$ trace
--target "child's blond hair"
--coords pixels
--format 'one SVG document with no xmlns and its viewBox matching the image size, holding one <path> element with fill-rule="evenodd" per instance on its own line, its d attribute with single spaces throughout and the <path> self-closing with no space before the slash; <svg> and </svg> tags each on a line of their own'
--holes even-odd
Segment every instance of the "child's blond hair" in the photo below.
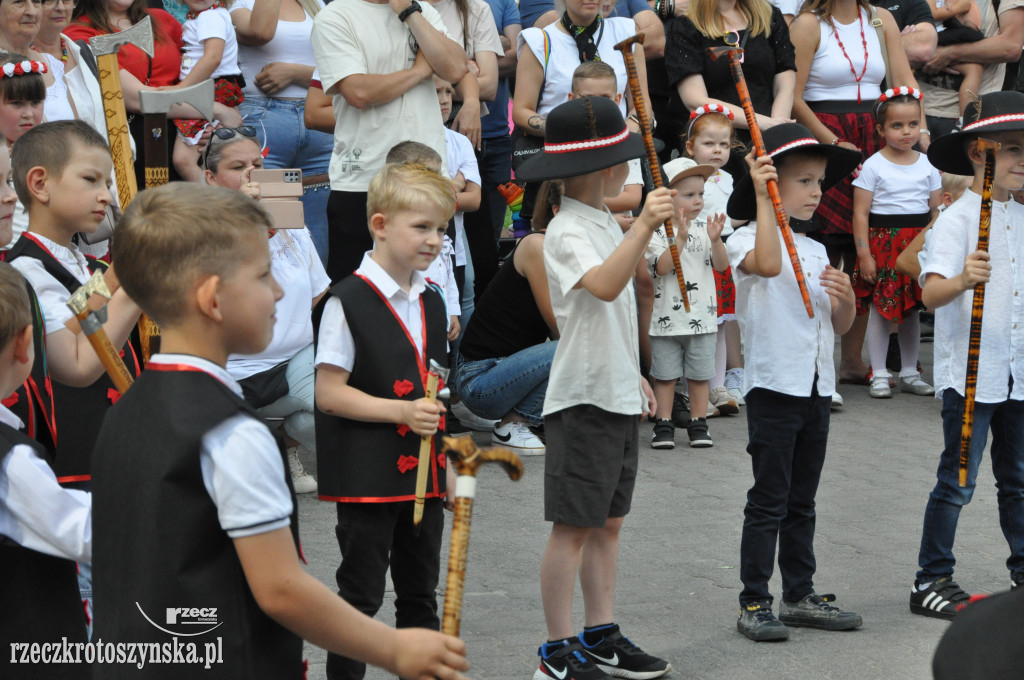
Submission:
<svg viewBox="0 0 1024 680">
<path fill-rule="evenodd" d="M 200 279 L 212 275 L 228 277 L 243 258 L 245 238 L 255 233 L 265 237 L 271 225 L 271 218 L 256 201 L 238 191 L 187 182 L 173 182 L 141 193 L 133 200 L 119 223 L 113 243 L 112 254 L 121 284 L 132 299 L 160 325 L 173 325 L 181 322 L 189 311 L 188 296 Z"/>
<path fill-rule="evenodd" d="M 973 181 L 973 176 L 961 175 L 945 172 L 941 176 L 941 192 L 949 194 L 954 201 L 958 199 L 967 189 Z"/>
<path fill-rule="evenodd" d="M 30 303 L 26 287 L 26 280 L 8 263 L 0 261 L 0 352 L 4 351 L 16 336 L 32 323 Z"/>
<path fill-rule="evenodd" d="M 378 213 L 386 215 L 417 208 L 425 202 L 434 203 L 445 215 L 445 220 L 450 220 L 457 208 L 455 193 L 449 180 L 423 165 L 414 163 L 390 163 L 385 165 L 371 181 L 368 189 L 367 206 L 368 222 L 372 222 L 372 216 Z"/>
</svg>

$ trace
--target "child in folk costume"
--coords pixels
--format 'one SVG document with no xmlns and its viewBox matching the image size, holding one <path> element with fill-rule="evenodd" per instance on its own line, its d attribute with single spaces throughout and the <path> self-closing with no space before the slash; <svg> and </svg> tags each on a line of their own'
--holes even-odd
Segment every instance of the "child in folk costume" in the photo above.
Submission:
<svg viewBox="0 0 1024 680">
<path fill-rule="evenodd" d="M 547 119 L 544 151 L 522 164 L 516 174 L 527 183 L 562 178 L 564 193 L 558 212 L 548 226 L 543 250 L 552 306 L 560 335 L 550 372 L 544 407 L 546 437 L 545 484 L 545 519 L 553 524 L 541 566 L 541 590 L 549 640 L 538 649 L 541 661 L 534 680 L 571 677 L 577 680 L 602 680 L 611 675 L 641 679 L 658 677 L 670 671 L 670 664 L 644 652 L 623 636 L 613 618 L 614 578 L 618 562 L 618 537 L 625 515 L 629 512 L 638 464 L 638 417 L 657 408 L 650 388 L 640 375 L 636 302 L 632 280 L 654 230 L 675 211 L 669 190 L 662 188 L 649 194 L 644 209 L 625 235 L 603 201 L 620 194 L 628 173 L 628 161 L 643 155 L 640 138 L 630 135 L 618 106 L 611 99 L 579 97 L 554 108 Z M 578 635 L 572 622 L 572 601 L 578 564 L 582 581 L 588 626 Z"/>
<path fill-rule="evenodd" d="M 968 106 L 961 132 L 937 138 L 928 151 L 929 160 L 939 171 L 974 176 L 970 190 L 940 215 L 931 231 L 922 270 L 924 304 L 935 311 L 935 378 L 937 395 L 941 398 L 945 447 L 940 457 L 935 484 L 925 510 L 915 585 L 909 598 L 912 613 L 952 620 L 970 597 L 953 579 L 955 561 L 953 545 L 961 508 L 971 500 L 989 432 L 993 435 L 990 454 L 997 487 L 1000 525 L 1009 546 L 1007 565 L 1013 589 L 1024 583 L 1024 374 L 1020 360 L 1024 358 L 1024 282 L 1024 208 L 1010 197 L 1024 185 L 1024 93 L 995 92 Z M 959 487 L 959 464 L 974 287 L 985 282 L 981 332 L 970 456 L 965 487 Z M 977 251 L 985 154 L 978 150 L 979 137 L 1002 144 L 996 153 L 988 252 Z"/>
<path fill-rule="evenodd" d="M 685 310 L 668 241 L 662 227 L 652 236 L 646 256 L 653 274 L 655 287 L 654 306 L 650 329 L 652 352 L 651 373 L 658 411 L 651 444 L 652 448 L 673 448 L 675 427 L 671 415 L 676 384 L 681 377 L 686 379 L 692 412 L 686 427 L 690 446 L 696 448 L 711 447 L 713 443 L 704 414 L 708 406 L 709 389 L 708 382 L 715 372 L 715 358 L 717 299 L 713 269 L 724 270 L 728 266 L 725 248 L 721 235 L 726 219 L 724 213 L 709 215 L 706 223 L 697 218 L 703 209 L 705 180 L 716 170 L 712 165 L 699 165 L 689 158 L 678 158 L 666 164 L 664 170 L 667 186 L 675 190 L 673 201 L 676 212 L 673 222 L 681 267 L 684 273 L 690 311 Z"/>
<path fill-rule="evenodd" d="M 232 0 L 184 0 L 189 9 L 182 25 L 182 50 L 180 82 L 172 88 L 190 87 L 211 78 L 215 80 L 215 101 L 233 108 L 238 107 L 244 100 L 242 88 L 246 85 L 238 63 L 238 45 L 235 30 L 229 12 Z M 200 182 L 202 175 L 197 163 L 199 156 L 197 145 L 209 121 L 190 119 L 179 119 L 174 121 L 180 133 L 175 142 L 173 153 L 173 165 L 183 179 Z"/>
<path fill-rule="evenodd" d="M 446 460 L 439 447 L 442 405 L 424 398 L 430 360 L 446 367 L 448 319 L 442 295 L 427 283 L 422 273 L 438 255 L 457 202 L 449 180 L 419 164 L 387 164 L 370 183 L 367 202 L 374 245 L 354 274 L 330 289 L 319 325 L 316 355 L 316 430 L 320 499 L 336 502 L 338 519 L 336 532 L 343 561 L 336 572 L 339 595 L 361 611 L 373 617 L 383 603 L 388 565 L 396 594 L 396 622 L 399 627 L 439 628 L 436 602 L 446 483 Z M 414 528 L 413 517 L 420 438 L 429 436 L 431 444 L 425 506 L 421 524 Z M 357 660 L 329 654 L 326 668 L 330 678 L 362 678 L 366 667 Z"/>
<path fill-rule="evenodd" d="M 113 248 L 123 284 L 162 329 L 161 353 L 153 356 L 144 373 L 107 416 L 97 447 L 94 505 L 97 638 L 166 644 L 169 635 L 145 619 L 154 616 L 171 631 L 198 627 L 167 624 L 162 613 L 172 607 L 202 607 L 215 612 L 219 648 L 218 678 L 303 679 L 302 637 L 335 653 L 352 654 L 405 678 L 435 672 L 462 679 L 464 644 L 429 630 L 397 631 L 367 618 L 304 571 L 300 560 L 298 515 L 283 444 L 242 396 L 241 389 L 224 368 L 228 355 L 258 353 L 272 340 L 275 305 L 283 295 L 272 274 L 267 235 L 271 216 L 241 192 L 180 182 L 141 192 L 123 216 Z M 171 663 L 148 666 L 146 678 L 181 678 L 182 668 Z M 128 677 L 125 665 L 99 664 L 92 670 L 98 679 Z"/>
<path fill-rule="evenodd" d="M 756 219 L 756 225 L 737 229 L 726 244 L 737 287 L 737 314 L 746 348 L 745 395 L 754 483 L 747 495 L 741 543 L 741 581 L 739 631 L 753 641 L 789 639 L 788 625 L 840 631 L 861 626 L 861 616 L 832 606 L 834 596 L 815 594 L 813 580 L 815 569 L 814 549 L 815 498 L 826 451 L 834 376 L 833 352 L 835 334 L 847 332 L 855 317 L 855 301 L 848 275 L 830 266 L 825 248 L 806 234 L 818 226 L 814 214 L 824 193 L 856 168 L 861 158 L 860 153 L 833 145 L 820 144 L 801 124 L 781 124 L 763 131 L 767 155 L 750 162 L 751 174 L 738 181 L 727 208 L 732 219 Z M 789 220 L 814 315 L 809 318 L 769 197 L 766 181 L 777 178 L 782 203 Z M 776 543 L 783 589 L 779 620 L 774 617 L 769 583 L 775 565 Z"/>
<path fill-rule="evenodd" d="M 9 53 L 0 57 L 0 132 L 8 148 L 28 130 L 40 124 L 43 118 L 46 87 L 43 76 L 49 69 L 45 63 L 31 60 L 21 55 Z M 14 213 L 13 228 L 13 239 L 0 249 L 9 248 L 28 227 L 28 214 L 25 206 L 18 202 Z"/>
<path fill-rule="evenodd" d="M 0 537 L 0 592 L 6 612 L 0 621 L 0 644 L 11 651 L 11 664 L 4 671 L 21 680 L 83 680 L 91 676 L 87 664 L 41 665 L 12 665 L 16 660 L 14 642 L 37 644 L 86 643 L 86 622 L 78 587 L 75 561 L 92 561 L 91 501 L 88 492 L 61 488 L 51 468 L 47 452 L 36 442 L 20 431 L 24 423 L 5 406 L 0 405 Z M 23 279 L 10 265 L 0 262 L 0 394 L 7 395 L 29 378 L 34 361 L 33 322 L 29 296 Z M 0 232 L 9 232 L 11 218 L 8 214 L 0 218 Z"/>
<path fill-rule="evenodd" d="M 858 177 L 854 179 L 853 232 L 859 260 L 854 284 L 860 313 L 869 313 L 866 338 L 872 371 L 869 395 L 874 398 L 891 398 L 890 373 L 886 366 L 891 324 L 897 324 L 902 366 L 899 376 L 899 391 L 920 395 L 934 395 L 934 388 L 922 380 L 918 368 L 920 287 L 907 276 L 898 272 L 895 267 L 897 257 L 935 216 L 940 199 L 941 178 L 926 156 L 913 148 L 918 142 L 923 114 L 920 91 L 907 86 L 884 92 L 876 107 L 877 132 L 885 141 L 885 146 L 865 161 Z"/>
</svg>

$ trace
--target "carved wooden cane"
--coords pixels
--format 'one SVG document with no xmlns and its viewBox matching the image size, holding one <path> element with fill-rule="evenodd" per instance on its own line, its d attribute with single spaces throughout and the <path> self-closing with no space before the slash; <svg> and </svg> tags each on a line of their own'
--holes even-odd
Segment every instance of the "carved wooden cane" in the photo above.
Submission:
<svg viewBox="0 0 1024 680">
<path fill-rule="evenodd" d="M 633 102 L 645 148 L 647 159 L 655 186 L 659 188 L 665 186 L 665 181 L 657 155 L 647 117 L 646 107 L 641 91 L 633 53 L 633 45 L 644 41 L 644 33 L 641 32 L 616 44 L 614 48 L 622 53 L 627 72 L 629 89 Z M 676 277 L 685 309 L 689 314 L 690 308 L 685 277 L 683 273 L 671 219 L 666 217 L 664 226 Z"/>
<path fill-rule="evenodd" d="M 478 449 L 471 437 L 444 437 L 444 451 L 454 454 L 449 461 L 459 474 L 455 489 L 455 504 L 442 624 L 442 633 L 458 636 L 460 631 L 461 618 L 472 510 L 476 487 L 476 475 L 480 466 L 489 462 L 500 463 L 513 481 L 520 479 L 524 470 L 522 461 L 516 454 L 507 449 L 495 447 Z"/>
<path fill-rule="evenodd" d="M 964 407 L 962 419 L 959 470 L 959 487 L 966 487 L 971 451 L 977 386 L 985 289 L 985 283 L 979 283 L 974 286 L 965 382 Z M 991 220 L 992 202 L 992 187 L 995 163 L 995 152 L 1000 148 L 1000 144 L 980 137 L 977 141 L 978 150 L 984 153 L 985 157 L 977 250 L 987 252 Z"/>
</svg>

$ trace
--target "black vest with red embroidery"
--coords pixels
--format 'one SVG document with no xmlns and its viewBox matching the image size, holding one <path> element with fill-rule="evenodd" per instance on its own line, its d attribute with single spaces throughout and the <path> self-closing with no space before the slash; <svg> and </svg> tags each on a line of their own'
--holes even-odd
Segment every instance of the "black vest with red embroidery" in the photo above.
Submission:
<svg viewBox="0 0 1024 680">
<path fill-rule="evenodd" d="M 86 621 L 78 587 L 76 566 L 73 561 L 37 552 L 19 545 L 8 537 L 0 536 L 0 599 L 4 608 L 4 615 L 0 617 L 0 640 L 4 641 L 8 658 L 12 651 L 7 642 L 48 643 L 61 643 L 64 637 L 70 644 L 86 642 Z M 5 662 L 3 676 L 14 680 L 89 679 L 89 664 L 16 664 Z M 7 425 L 0 423 L 0 463 L 15 446 L 23 444 L 32 448 L 46 461 L 48 454 L 37 442 Z"/>
<path fill-rule="evenodd" d="M 53 381 L 53 396 L 55 404 L 57 447 L 54 463 L 54 469 L 59 481 L 63 483 L 89 480 L 91 476 L 90 459 L 102 421 L 108 408 L 121 396 L 105 372 L 88 387 L 76 388 Z M 8 262 L 22 256 L 35 258 L 41 262 L 45 270 L 72 294 L 82 285 L 64 266 L 34 240 L 23 235 L 8 254 Z M 126 342 L 121 349 L 122 358 L 131 374 L 137 376 L 141 369 L 131 344 Z M 86 258 L 91 271 L 105 271 L 108 265 L 93 258 Z"/>
<path fill-rule="evenodd" d="M 216 378 L 202 371 L 150 365 L 120 401 L 111 407 L 100 432 L 93 461 L 93 495 L 95 640 L 172 643 L 172 633 L 194 633 L 221 624 L 203 635 L 179 638 L 182 642 L 215 643 L 221 638 L 223 662 L 215 665 L 212 678 L 243 680 L 298 680 L 303 677 L 302 640 L 266 615 L 258 606 L 248 585 L 232 539 L 221 527 L 216 507 L 203 481 L 200 458 L 203 435 L 227 419 L 243 413 L 259 418 L 254 410 Z M 176 680 L 198 673 L 175 663 L 146 665 L 145 678 Z M 141 677 L 134 665 L 104 664 L 93 667 L 95 679 Z M 292 499 L 291 529 L 298 551 L 298 515 L 286 454 L 278 440 L 282 464 L 281 483 L 286 484 Z M 187 613 L 168 622 L 168 609 L 207 609 L 207 622 L 193 625 L 181 624 Z"/>
<path fill-rule="evenodd" d="M 15 392 L 3 401 L 3 405 L 10 409 L 25 425 L 26 434 L 45 448 L 52 458 L 56 453 L 56 429 L 52 383 L 48 373 L 45 337 L 45 324 L 43 315 L 33 289 L 26 279 L 25 283 L 32 312 L 34 354 L 35 358 L 30 376 Z"/>
<path fill-rule="evenodd" d="M 442 366 L 447 366 L 446 315 L 444 303 L 437 291 L 428 286 L 420 296 L 426 358 L 421 359 L 406 329 L 377 288 L 360 276 L 350 276 L 330 289 L 330 293 L 340 299 L 355 345 L 355 358 L 348 384 L 376 397 L 414 401 L 425 396 L 426 369 L 431 358 Z M 327 414 L 315 408 L 319 497 L 323 500 L 346 502 L 394 502 L 414 499 L 420 438 L 405 425 L 357 421 Z M 438 434 L 432 439 L 426 498 L 443 496 L 445 489 L 445 463 Z"/>
</svg>

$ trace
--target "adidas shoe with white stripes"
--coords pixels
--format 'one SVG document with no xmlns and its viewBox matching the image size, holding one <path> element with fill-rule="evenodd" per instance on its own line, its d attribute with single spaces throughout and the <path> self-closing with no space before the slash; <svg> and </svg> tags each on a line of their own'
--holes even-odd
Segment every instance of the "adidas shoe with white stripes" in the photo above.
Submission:
<svg viewBox="0 0 1024 680">
<path fill-rule="evenodd" d="M 910 612 L 917 614 L 937 618 L 953 620 L 957 614 L 969 601 L 970 595 L 952 580 L 952 576 L 946 576 L 938 579 L 922 590 L 915 585 L 910 597 Z"/>
</svg>

